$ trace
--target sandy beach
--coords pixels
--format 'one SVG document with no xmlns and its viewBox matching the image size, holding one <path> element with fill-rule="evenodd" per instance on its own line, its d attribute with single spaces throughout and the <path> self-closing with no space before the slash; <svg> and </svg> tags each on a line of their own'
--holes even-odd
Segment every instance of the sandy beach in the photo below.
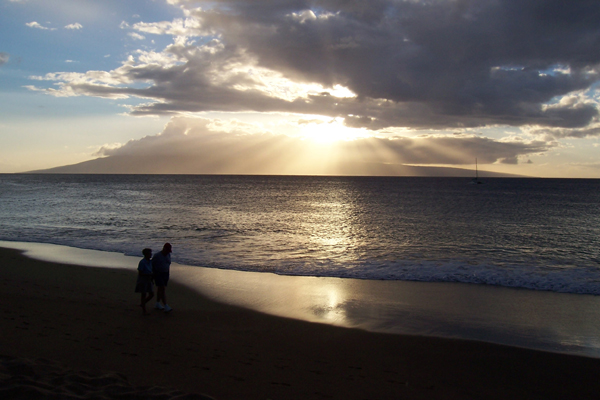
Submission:
<svg viewBox="0 0 600 400">
<path fill-rule="evenodd" d="M 93 268 L 34 260 L 24 257 L 19 250 L 1 249 L 2 288 L 0 295 L 3 306 L 0 330 L 0 397 L 19 398 L 69 396 L 73 398 L 199 398 L 203 395 L 218 399 L 593 399 L 600 390 L 600 359 L 537 351 L 470 341 L 375 333 L 272 316 L 212 301 L 181 285 L 169 284 L 169 302 L 176 310 L 169 314 L 154 311 L 148 316 L 142 316 L 137 293 L 133 293 L 136 276 L 131 270 Z"/>
</svg>

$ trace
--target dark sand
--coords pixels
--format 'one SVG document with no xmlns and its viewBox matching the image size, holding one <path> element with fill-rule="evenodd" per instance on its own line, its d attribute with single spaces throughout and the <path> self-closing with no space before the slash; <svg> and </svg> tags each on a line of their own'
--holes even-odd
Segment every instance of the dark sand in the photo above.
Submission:
<svg viewBox="0 0 600 400">
<path fill-rule="evenodd" d="M 183 398 L 181 393 L 201 393 L 220 399 L 596 399 L 600 390 L 600 359 L 549 353 L 476 342 L 374 333 L 276 317 L 213 302 L 182 286 L 169 284 L 169 302 L 176 310 L 169 314 L 153 311 L 144 317 L 139 306 L 139 294 L 133 293 L 136 277 L 133 271 L 55 264 L 29 259 L 16 250 L 0 249 L 0 302 L 0 398 L 69 397 L 84 398 Z"/>
</svg>

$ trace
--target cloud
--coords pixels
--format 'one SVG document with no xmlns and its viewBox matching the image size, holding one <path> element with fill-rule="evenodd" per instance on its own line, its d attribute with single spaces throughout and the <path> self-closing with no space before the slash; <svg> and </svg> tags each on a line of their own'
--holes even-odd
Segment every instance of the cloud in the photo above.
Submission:
<svg viewBox="0 0 600 400">
<path fill-rule="evenodd" d="M 135 40 L 144 40 L 145 38 L 144 36 L 139 34 L 135 32 L 129 32 L 128 35 L 129 36 Z"/>
<path fill-rule="evenodd" d="M 79 23 L 74 23 L 72 24 L 67 25 L 63 28 L 73 30 L 78 30 L 83 28 L 83 26 Z"/>
<path fill-rule="evenodd" d="M 146 23 L 142 22 L 134 24 L 132 28 L 138 31 L 158 35 L 187 36 L 198 36 L 198 34 L 205 35 L 210 33 L 208 32 L 203 32 L 200 20 L 195 18 L 188 18 L 184 19 L 176 19 L 172 22 L 162 21 L 164 22 Z"/>
<path fill-rule="evenodd" d="M 280 112 L 344 118 L 348 126 L 363 127 L 374 131 L 390 127 L 418 129 L 453 129 L 504 125 L 576 132 L 594 124 L 598 117 L 598 102 L 589 92 L 600 79 L 600 28 L 595 17 L 600 11 L 600 2 L 578 1 L 499 0 L 478 2 L 464 1 L 412 1 L 374 0 L 369 2 L 329 0 L 316 1 L 224 0 L 219 2 L 196 0 L 169 0 L 184 10 L 185 18 L 156 22 L 122 23 L 121 28 L 131 30 L 130 35 L 171 35 L 174 42 L 159 53 L 139 51 L 114 70 L 105 72 L 107 80 L 87 80 L 67 74 L 58 74 L 58 88 L 47 89 L 53 95 L 81 95 L 107 97 L 138 97 L 149 101 L 132 109 L 132 115 L 177 115 L 182 113 L 214 111 L 237 112 Z M 333 87 L 343 88 L 352 96 L 336 96 Z M 574 93 L 579 93 L 579 102 L 569 101 Z"/>
<path fill-rule="evenodd" d="M 0 52 L 0 66 L 5 64 L 8 63 L 9 59 L 10 59 L 10 55 L 9 54 L 4 52 Z"/>
<path fill-rule="evenodd" d="M 26 26 L 33 28 L 44 30 L 56 30 L 56 28 L 50 28 L 43 26 L 37 22 L 35 21 L 31 21 L 33 22 L 26 23 Z"/>
<path fill-rule="evenodd" d="M 513 163 L 522 156 L 548 151 L 549 145 L 540 141 L 499 141 L 470 135 L 437 136 L 433 135 L 417 138 L 394 137 L 389 139 L 369 138 L 337 142 L 324 146 L 308 140 L 270 133 L 249 124 L 199 118 L 172 118 L 160 134 L 130 141 L 122 146 L 108 145 L 100 149 L 96 155 L 122 160 L 130 159 L 133 164 L 141 159 L 152 160 L 159 172 L 178 173 L 245 173 L 268 174 L 385 174 L 391 171 L 396 171 L 405 164 L 436 164 L 459 165 L 470 164 L 479 155 L 481 163 Z"/>
<path fill-rule="evenodd" d="M 591 137 L 596 137 L 600 136 L 600 123 L 595 123 L 585 128 L 572 129 L 558 128 L 551 129 L 549 128 L 540 128 L 528 130 L 530 134 L 538 136 L 545 136 L 556 139 L 573 138 L 579 138 L 579 139 Z"/>
</svg>

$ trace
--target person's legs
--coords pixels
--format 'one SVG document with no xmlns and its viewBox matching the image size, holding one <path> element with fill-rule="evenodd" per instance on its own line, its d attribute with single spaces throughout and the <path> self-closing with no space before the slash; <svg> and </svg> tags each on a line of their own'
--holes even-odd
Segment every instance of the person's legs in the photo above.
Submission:
<svg viewBox="0 0 600 400">
<path fill-rule="evenodd" d="M 147 314 L 146 305 L 146 304 L 150 298 L 146 298 L 147 293 L 146 292 L 142 292 L 141 295 L 141 301 L 140 305 L 142 309 L 143 313 L 143 314 Z"/>
<path fill-rule="evenodd" d="M 157 293 L 156 304 L 156 308 L 162 309 L 163 307 L 160 303 L 166 304 L 165 297 L 165 287 L 163 286 L 157 286 Z"/>
<path fill-rule="evenodd" d="M 169 278 L 168 272 L 163 274 L 159 274 L 155 275 L 155 282 L 157 289 L 157 301 L 155 307 L 156 309 L 163 310 L 166 312 L 172 311 L 172 308 L 167 304 L 166 293 L 166 288 Z"/>
<path fill-rule="evenodd" d="M 173 310 L 167 303 L 166 294 L 166 287 L 163 287 L 163 291 L 162 298 L 164 306 L 164 310 L 165 312 L 169 312 Z"/>
<path fill-rule="evenodd" d="M 151 300 L 154 296 L 154 292 L 150 292 L 146 294 L 148 295 L 147 296 L 144 302 L 144 304 L 145 304 Z"/>
</svg>

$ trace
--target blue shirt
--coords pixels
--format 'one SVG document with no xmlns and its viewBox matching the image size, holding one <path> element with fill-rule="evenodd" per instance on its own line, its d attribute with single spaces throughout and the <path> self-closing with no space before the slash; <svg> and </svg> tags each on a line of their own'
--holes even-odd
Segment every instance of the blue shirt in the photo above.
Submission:
<svg viewBox="0 0 600 400">
<path fill-rule="evenodd" d="M 154 273 L 168 273 L 170 270 L 171 258 L 171 254 L 164 255 L 162 251 L 154 255 L 152 259 L 152 268 Z"/>
<path fill-rule="evenodd" d="M 137 268 L 140 274 L 147 275 L 151 275 L 152 273 L 152 264 L 151 260 L 145 258 L 139 261 L 138 268 Z"/>
</svg>

